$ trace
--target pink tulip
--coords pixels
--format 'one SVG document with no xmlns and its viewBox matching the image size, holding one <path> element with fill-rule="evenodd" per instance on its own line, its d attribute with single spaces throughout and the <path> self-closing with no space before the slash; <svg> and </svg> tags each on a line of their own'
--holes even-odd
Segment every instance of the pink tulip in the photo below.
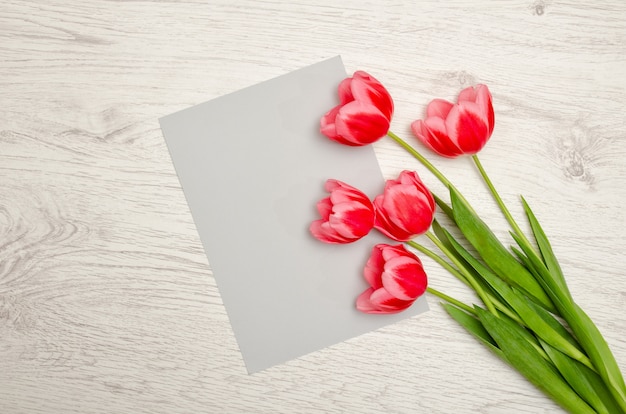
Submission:
<svg viewBox="0 0 626 414">
<path fill-rule="evenodd" d="M 383 194 L 377 196 L 374 200 L 374 206 L 376 214 L 374 227 L 395 241 L 406 241 L 424 233 L 429 229 L 433 219 L 435 210 L 435 202 L 431 193 L 421 180 L 415 171 L 402 171 L 397 180 L 387 180 Z"/>
<path fill-rule="evenodd" d="M 364 276 L 371 287 L 362 293 L 357 299 L 356 306 L 359 311 L 366 313 L 396 313 L 406 309 L 427 290 L 427 276 L 418 257 L 408 251 L 401 245 L 392 246 L 387 244 L 379 244 L 374 247 L 364 270 Z"/>
<path fill-rule="evenodd" d="M 346 78 L 340 84 L 338 89 L 340 104 L 331 110 L 322 117 L 320 131 L 330 139 L 349 146 L 361 146 L 373 143 L 382 137 L 388 132 L 393 112 L 393 101 L 390 95 L 380 82 L 365 72 L 357 70 L 351 78 Z"/>
<path fill-rule="evenodd" d="M 331 195 L 319 201 L 317 206 L 321 219 L 310 224 L 310 231 L 318 240 L 328 243 L 349 243 L 357 240 L 368 234 L 373 227 L 374 219 L 374 209 L 372 203 L 366 195 L 357 189 L 338 180 L 331 179 L 326 182 L 325 188 Z"/>
<path fill-rule="evenodd" d="M 468 87 L 460 93 L 457 104 L 439 99 L 432 100 L 427 108 L 427 116 L 424 121 L 418 120 L 412 123 L 411 128 L 414 135 L 424 144 L 435 152 L 446 157 L 456 157 L 460 155 L 470 155 L 475 154 L 483 148 L 492 134 L 494 127 L 494 113 L 491 93 L 486 85 L 478 85 L 474 87 Z"/>
</svg>

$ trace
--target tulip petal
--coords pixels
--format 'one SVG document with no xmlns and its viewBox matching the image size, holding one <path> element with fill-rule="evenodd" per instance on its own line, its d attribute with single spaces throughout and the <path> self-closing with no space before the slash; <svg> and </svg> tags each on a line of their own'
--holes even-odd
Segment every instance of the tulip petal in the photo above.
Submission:
<svg viewBox="0 0 626 414">
<path fill-rule="evenodd" d="M 369 288 L 359 295 L 356 301 L 356 308 L 360 311 L 366 313 L 380 313 L 377 307 L 371 302 L 370 298 L 372 294 L 375 290 L 374 288 Z"/>
<path fill-rule="evenodd" d="M 493 106 L 491 93 L 486 85 L 477 85 L 477 92 L 476 103 L 479 107 L 481 112 L 486 119 L 489 131 L 489 138 L 493 132 L 494 127 L 495 123 L 495 118 Z"/>
<path fill-rule="evenodd" d="M 425 292 L 427 284 L 427 278 L 421 262 L 417 256 L 410 252 L 401 244 L 396 245 L 378 244 L 372 249 L 372 253 L 364 269 L 364 276 L 371 286 L 357 298 L 357 310 L 368 313 L 397 313 L 407 308 L 421 295 Z"/>
<path fill-rule="evenodd" d="M 341 107 L 340 104 L 332 109 L 323 116 L 320 121 L 320 132 L 324 135 L 331 139 L 335 139 L 337 137 L 337 133 L 335 123 L 335 121 Z"/>
<path fill-rule="evenodd" d="M 402 300 L 414 300 L 425 292 L 427 284 L 427 278 L 420 261 L 416 256 L 411 255 L 393 258 L 385 263 L 385 270 L 382 275 L 382 282 L 385 289 L 393 296 Z"/>
<path fill-rule="evenodd" d="M 370 144 L 379 139 L 386 134 L 389 129 L 389 120 L 382 114 L 380 110 L 373 106 L 359 101 L 354 101 L 345 105 L 340 109 L 335 121 L 335 125 L 338 138 L 346 145 L 359 146 Z"/>
<path fill-rule="evenodd" d="M 402 257 L 408 255 L 413 255 L 409 252 L 401 244 L 397 245 L 389 245 L 385 244 L 383 249 L 381 249 L 384 262 L 391 260 L 398 257 Z M 381 268 L 381 272 L 385 269 Z"/>
<path fill-rule="evenodd" d="M 434 211 L 435 206 L 435 202 L 434 198 L 431 193 L 422 181 L 417 172 L 405 170 L 400 173 L 399 178 L 400 183 L 414 186 L 420 196 L 423 196 L 427 201 Z"/>
<path fill-rule="evenodd" d="M 392 221 L 398 223 L 405 223 L 409 224 L 415 221 L 415 216 L 421 213 L 424 205 L 427 201 L 425 195 L 418 192 L 414 186 L 403 184 L 399 184 L 389 188 L 386 196 L 383 201 L 383 209 L 389 214 Z"/>
<path fill-rule="evenodd" d="M 456 130 L 455 134 L 457 137 L 458 146 L 462 149 L 465 154 L 474 154 L 484 147 L 489 137 L 489 131 L 486 123 L 486 119 L 478 113 L 478 105 L 471 103 L 464 103 L 459 106 L 459 117 L 456 126 Z"/>
<path fill-rule="evenodd" d="M 382 137 L 388 132 L 393 110 L 393 100 L 388 92 L 381 83 L 365 72 L 357 70 L 351 78 L 346 78 L 339 84 L 338 89 L 340 104 L 324 115 L 320 122 L 320 131 L 330 139 L 345 145 L 356 146 L 369 145 Z"/>
<path fill-rule="evenodd" d="M 459 95 L 456 102 L 461 103 L 462 101 L 466 101 L 475 102 L 477 97 L 477 91 L 473 85 L 462 90 Z"/>
<path fill-rule="evenodd" d="M 341 188 L 343 183 L 341 181 L 334 179 L 328 179 L 325 184 L 324 187 L 326 191 L 330 193 L 337 189 L 337 188 Z"/>
<path fill-rule="evenodd" d="M 380 206 L 389 223 L 393 225 L 393 227 L 402 229 L 406 234 L 410 234 L 414 237 L 427 231 L 432 222 L 433 212 L 430 201 L 427 195 L 417 190 L 415 186 L 409 185 L 396 185 L 388 188 Z"/>
<path fill-rule="evenodd" d="M 389 120 L 391 120 L 394 106 L 393 101 L 389 93 L 381 83 L 373 77 L 365 72 L 361 71 L 356 71 L 351 84 L 351 89 L 355 100 L 371 104 L 380 110 L 383 115 Z"/>
<path fill-rule="evenodd" d="M 399 241 L 406 241 L 426 232 L 432 223 L 435 207 L 435 199 L 414 171 L 403 171 L 397 180 L 387 180 L 383 194 L 377 196 L 373 203 L 375 211 L 374 227 L 390 238 Z"/>
<path fill-rule="evenodd" d="M 317 209 L 319 213 L 321 218 L 324 220 L 328 220 L 329 217 L 332 212 L 332 204 L 330 200 L 330 197 L 326 197 L 318 202 L 317 205 Z"/>
<path fill-rule="evenodd" d="M 309 230 L 314 237 L 326 243 L 349 243 L 364 237 L 373 228 L 375 211 L 373 205 L 366 195 L 354 187 L 337 180 L 329 179 L 324 186 L 331 195 L 319 201 L 317 207 L 321 219 L 311 223 Z"/>
<path fill-rule="evenodd" d="M 348 203 L 342 203 L 333 205 L 333 211 L 328 220 L 331 227 L 339 234 L 347 238 L 360 238 L 367 234 L 372 228 L 374 220 L 374 216 L 371 209 L 363 208 L 357 208 L 353 205 Z"/>
<path fill-rule="evenodd" d="M 312 222 L 309 228 L 310 233 L 317 239 L 323 242 L 333 244 L 344 244 L 350 242 L 343 237 L 339 237 L 334 230 L 330 227 L 326 221 L 322 220 L 318 220 L 313 222 Z"/>
<path fill-rule="evenodd" d="M 486 85 L 480 84 L 474 87 L 470 87 L 463 90 L 460 94 L 458 100 L 459 105 L 462 106 L 472 103 L 478 105 L 472 111 L 481 118 L 482 118 L 489 132 L 486 135 L 487 139 L 491 136 L 495 122 L 491 93 Z"/>
<path fill-rule="evenodd" d="M 338 85 L 338 93 L 340 101 L 340 105 L 343 105 L 347 103 L 355 100 L 351 88 L 352 78 L 346 78 Z"/>
<path fill-rule="evenodd" d="M 393 240 L 402 242 L 410 240 L 415 237 L 414 235 L 405 231 L 404 229 L 398 228 L 391 222 L 377 216 L 375 219 L 375 223 L 374 227 L 384 235 L 389 238 Z"/>
<path fill-rule="evenodd" d="M 420 120 L 414 122 L 411 127 L 414 134 L 425 145 L 438 154 L 447 157 L 455 157 L 463 153 L 458 146 L 450 140 L 447 134 L 444 120 L 440 118 L 427 118 L 425 122 Z"/>
<path fill-rule="evenodd" d="M 344 202 L 351 203 L 357 202 L 364 206 L 371 206 L 371 202 L 369 200 L 366 195 L 356 188 L 345 185 L 341 185 L 327 190 L 331 195 L 330 196 L 331 201 L 333 204 L 346 203 Z"/>
<path fill-rule="evenodd" d="M 449 142 L 453 144 L 459 148 L 461 148 L 458 143 L 460 116 L 459 105 L 454 105 L 451 109 L 447 117 L 444 122 L 446 135 L 449 141 Z"/>
<path fill-rule="evenodd" d="M 428 131 L 432 133 L 437 131 L 440 135 L 447 136 L 447 132 L 445 118 L 435 117 L 428 117 L 424 122 L 424 126 Z"/>
<path fill-rule="evenodd" d="M 374 204 L 376 212 L 375 216 L 374 227 L 386 236 L 397 241 L 407 241 L 413 238 L 415 236 L 402 227 L 397 226 L 395 222 L 391 220 L 390 215 L 386 212 L 382 206 L 384 198 L 384 195 L 378 195 L 374 201 Z"/>
<path fill-rule="evenodd" d="M 371 254 L 364 268 L 364 277 L 370 286 L 376 289 L 383 287 L 382 283 L 381 276 L 384 270 L 383 247 L 380 246 L 387 246 L 385 245 L 377 245 L 372 248 Z"/>
<path fill-rule="evenodd" d="M 411 306 L 414 300 L 405 300 L 399 299 L 390 294 L 385 288 L 381 288 L 376 290 L 370 295 L 369 300 L 372 306 L 377 309 L 376 313 L 396 313 L 406 309 Z"/>
<path fill-rule="evenodd" d="M 441 99 L 434 99 L 428 104 L 427 109 L 427 118 L 435 117 L 436 118 L 441 118 L 442 120 L 446 118 L 453 105 L 451 102 Z"/>
<path fill-rule="evenodd" d="M 458 97 L 456 105 L 444 100 L 436 99 L 430 102 L 427 108 L 427 117 L 424 121 L 420 120 L 414 121 L 411 125 L 412 132 L 422 143 L 438 154 L 448 157 L 454 157 L 465 154 L 474 154 L 483 148 L 493 132 L 495 120 L 491 94 L 486 85 L 479 84 L 474 87 L 469 87 L 462 90 Z"/>
</svg>

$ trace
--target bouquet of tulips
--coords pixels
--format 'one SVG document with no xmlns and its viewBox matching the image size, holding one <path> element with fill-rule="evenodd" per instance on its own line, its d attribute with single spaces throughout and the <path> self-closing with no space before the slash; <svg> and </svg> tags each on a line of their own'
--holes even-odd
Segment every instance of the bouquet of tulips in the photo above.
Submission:
<svg viewBox="0 0 626 414">
<path fill-rule="evenodd" d="M 563 274 L 546 235 L 526 201 L 522 201 L 531 234 L 525 235 L 501 199 L 476 155 L 492 135 L 495 120 L 491 94 L 487 86 L 479 85 L 462 90 L 456 103 L 435 99 L 428 105 L 426 119 L 412 122 L 411 131 L 425 147 L 444 157 L 471 156 L 489 190 L 509 224 L 516 246 L 508 248 L 499 240 L 466 199 L 444 175 L 416 149 L 389 130 L 394 107 L 391 96 L 381 83 L 365 72 L 358 71 L 338 85 L 339 104 L 321 118 L 321 133 L 337 143 L 352 146 L 368 145 L 386 136 L 397 142 L 430 171 L 449 191 L 448 202 L 432 193 L 415 171 L 402 171 L 397 179 L 387 181 L 381 194 L 370 200 L 362 191 L 334 178 L 325 182 L 329 196 L 316 205 L 321 218 L 310 225 L 311 234 L 322 242 L 342 244 L 358 240 L 375 228 L 397 244 L 375 245 L 364 269 L 364 276 L 370 287 L 357 298 L 356 306 L 361 312 L 382 314 L 401 312 L 426 292 L 437 296 L 450 316 L 476 338 L 564 408 L 573 413 L 626 413 L 626 386 L 618 365 L 601 333 L 571 296 Z M 469 305 L 428 286 L 427 276 L 416 252 L 430 257 L 473 290 L 482 303 Z M 434 247 L 428 248 L 416 240 L 418 236 L 427 237 Z"/>
</svg>

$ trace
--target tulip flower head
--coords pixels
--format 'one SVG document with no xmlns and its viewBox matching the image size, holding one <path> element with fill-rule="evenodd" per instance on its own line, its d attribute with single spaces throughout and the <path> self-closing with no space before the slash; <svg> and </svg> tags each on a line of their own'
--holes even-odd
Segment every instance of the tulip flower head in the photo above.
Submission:
<svg viewBox="0 0 626 414">
<path fill-rule="evenodd" d="M 349 146 L 361 146 L 373 143 L 382 137 L 388 132 L 393 112 L 393 101 L 389 93 L 379 81 L 365 72 L 357 70 L 351 78 L 346 78 L 340 83 L 338 90 L 340 104 L 332 109 L 322 117 L 320 124 L 320 131 L 330 139 Z"/>
<path fill-rule="evenodd" d="M 408 241 L 426 232 L 431 227 L 435 211 L 435 203 L 434 198 L 415 171 L 408 171 L 404 170 L 396 180 L 387 180 L 383 194 L 377 196 L 374 200 L 374 206 L 376 213 L 374 226 L 386 236 L 397 241 Z"/>
<path fill-rule="evenodd" d="M 447 157 L 456 157 L 462 155 L 474 155 L 483 148 L 493 132 L 495 120 L 491 93 L 486 85 L 478 85 L 474 87 L 468 87 L 460 93 L 456 104 L 440 99 L 436 99 L 430 102 L 427 108 L 427 116 L 424 121 L 420 120 L 414 121 L 411 125 L 412 132 L 422 143 L 438 154 Z"/>
<path fill-rule="evenodd" d="M 400 245 L 377 244 L 373 249 L 370 257 L 364 269 L 364 276 L 370 287 L 358 297 L 356 306 L 359 311 L 366 313 L 395 313 L 405 310 L 427 290 L 427 276 L 418 257 Z"/>
<path fill-rule="evenodd" d="M 373 227 L 374 219 L 374 208 L 368 197 L 359 190 L 338 180 L 331 179 L 326 182 L 325 188 L 330 193 L 329 197 L 325 198 L 318 202 L 317 207 L 321 219 L 314 221 L 309 228 L 312 235 L 324 243 L 349 243 L 357 240 L 368 234 Z"/>
</svg>

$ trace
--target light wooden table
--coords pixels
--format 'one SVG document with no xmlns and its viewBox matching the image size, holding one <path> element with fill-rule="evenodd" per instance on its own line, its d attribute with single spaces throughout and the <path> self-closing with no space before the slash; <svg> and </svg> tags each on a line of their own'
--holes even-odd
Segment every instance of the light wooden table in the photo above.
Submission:
<svg viewBox="0 0 626 414">
<path fill-rule="evenodd" d="M 626 4 L 621 0 L 589 2 L 531 1 L 425 1 L 405 2 L 238 0 L 44 2 L 8 0 L 0 8 L 0 413 L 335 413 L 560 413 L 560 409 L 455 325 L 431 297 L 432 311 L 253 375 L 247 374 L 157 121 L 161 116 L 340 54 L 349 72 L 365 69 L 385 83 L 397 102 L 393 130 L 408 137 L 408 123 L 423 115 L 426 102 L 435 97 L 453 98 L 461 88 L 481 81 L 492 88 L 497 116 L 495 135 L 480 156 L 506 201 L 519 213 L 517 194 L 526 195 L 552 239 L 576 299 L 598 324 L 624 370 L 626 366 L 626 240 L 624 236 L 626 184 Z M 467 159 L 438 163 L 504 236 L 505 226 Z M 386 178 L 405 168 L 421 169 L 391 141 L 380 141 L 375 147 Z M 431 263 L 427 263 L 432 285 L 467 301 L 474 299 L 466 289 Z"/>
</svg>

